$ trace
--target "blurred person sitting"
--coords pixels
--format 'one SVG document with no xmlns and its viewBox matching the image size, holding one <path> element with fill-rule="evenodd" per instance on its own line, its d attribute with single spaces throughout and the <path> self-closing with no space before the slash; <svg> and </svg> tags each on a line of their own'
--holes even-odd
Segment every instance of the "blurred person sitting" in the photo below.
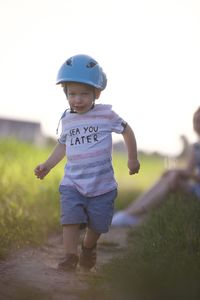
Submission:
<svg viewBox="0 0 200 300">
<path fill-rule="evenodd" d="M 181 191 L 190 195 L 193 194 L 197 196 L 200 200 L 200 106 L 195 112 L 193 116 L 193 128 L 198 137 L 198 141 L 192 145 L 189 146 L 187 155 L 186 166 L 183 168 L 179 168 L 171 169 L 163 173 L 158 181 L 144 193 L 131 203 L 128 207 L 123 210 L 119 211 L 114 214 L 112 222 L 112 226 L 134 226 L 139 224 L 144 221 L 144 218 L 150 210 L 159 206 L 166 198 L 167 194 L 178 192 L 176 191 Z"/>
</svg>

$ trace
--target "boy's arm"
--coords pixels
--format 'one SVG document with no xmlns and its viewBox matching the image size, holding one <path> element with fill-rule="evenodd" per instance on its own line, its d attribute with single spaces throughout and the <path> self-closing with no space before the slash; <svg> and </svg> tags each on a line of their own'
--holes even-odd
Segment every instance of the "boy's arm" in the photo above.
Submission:
<svg viewBox="0 0 200 300">
<path fill-rule="evenodd" d="M 49 173 L 52 168 L 56 165 L 64 158 L 66 150 L 66 146 L 67 145 L 58 143 L 49 157 L 44 163 L 38 165 L 34 170 L 34 172 L 37 178 L 42 179 Z"/>
<path fill-rule="evenodd" d="M 122 134 L 127 148 L 128 154 L 128 162 L 129 174 L 131 175 L 139 172 L 140 166 L 140 164 L 137 158 L 137 145 L 134 133 L 131 127 L 127 124 Z"/>
</svg>

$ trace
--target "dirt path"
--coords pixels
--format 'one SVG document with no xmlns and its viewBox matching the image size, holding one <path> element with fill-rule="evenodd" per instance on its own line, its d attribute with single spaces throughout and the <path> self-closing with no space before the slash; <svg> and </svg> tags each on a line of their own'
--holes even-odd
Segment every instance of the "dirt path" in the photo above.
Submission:
<svg viewBox="0 0 200 300">
<path fill-rule="evenodd" d="M 98 252 L 97 269 L 88 273 L 78 270 L 73 273 L 57 271 L 57 265 L 59 258 L 63 256 L 63 249 L 61 236 L 57 236 L 49 239 L 42 247 L 34 249 L 25 249 L 13 254 L 10 258 L 5 261 L 0 262 L 0 300 L 80 300 L 79 293 L 88 287 L 86 278 L 89 276 L 99 276 L 98 268 L 105 264 L 114 257 L 121 254 L 126 246 L 127 240 L 127 229 L 120 228 L 114 228 L 108 233 L 101 236 L 98 246 Z"/>
</svg>

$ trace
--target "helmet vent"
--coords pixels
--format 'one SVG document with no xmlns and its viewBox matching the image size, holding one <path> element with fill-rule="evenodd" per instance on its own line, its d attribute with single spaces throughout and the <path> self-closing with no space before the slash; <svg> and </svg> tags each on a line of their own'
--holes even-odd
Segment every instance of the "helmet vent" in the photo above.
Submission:
<svg viewBox="0 0 200 300">
<path fill-rule="evenodd" d="M 92 68 L 97 65 L 97 62 L 93 61 L 91 61 L 85 66 L 88 68 Z"/>
<path fill-rule="evenodd" d="M 68 66 L 72 66 L 72 59 L 70 57 L 66 62 L 66 63 Z"/>
</svg>

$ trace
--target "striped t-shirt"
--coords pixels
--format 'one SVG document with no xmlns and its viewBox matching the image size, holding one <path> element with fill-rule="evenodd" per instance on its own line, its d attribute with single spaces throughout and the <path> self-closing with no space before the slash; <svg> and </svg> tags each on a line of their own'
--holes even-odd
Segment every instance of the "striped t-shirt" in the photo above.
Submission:
<svg viewBox="0 0 200 300">
<path fill-rule="evenodd" d="M 61 184 L 66 186 L 75 188 L 82 194 L 89 197 L 100 195 L 116 189 L 117 185 L 114 175 L 112 164 L 112 132 L 118 133 L 122 133 L 127 123 L 113 111 L 111 105 L 96 104 L 91 110 L 83 114 L 73 113 L 67 110 L 62 120 L 62 131 L 58 141 L 63 144 L 66 144 L 66 150 L 67 162 L 65 168 L 65 172 Z"/>
</svg>

